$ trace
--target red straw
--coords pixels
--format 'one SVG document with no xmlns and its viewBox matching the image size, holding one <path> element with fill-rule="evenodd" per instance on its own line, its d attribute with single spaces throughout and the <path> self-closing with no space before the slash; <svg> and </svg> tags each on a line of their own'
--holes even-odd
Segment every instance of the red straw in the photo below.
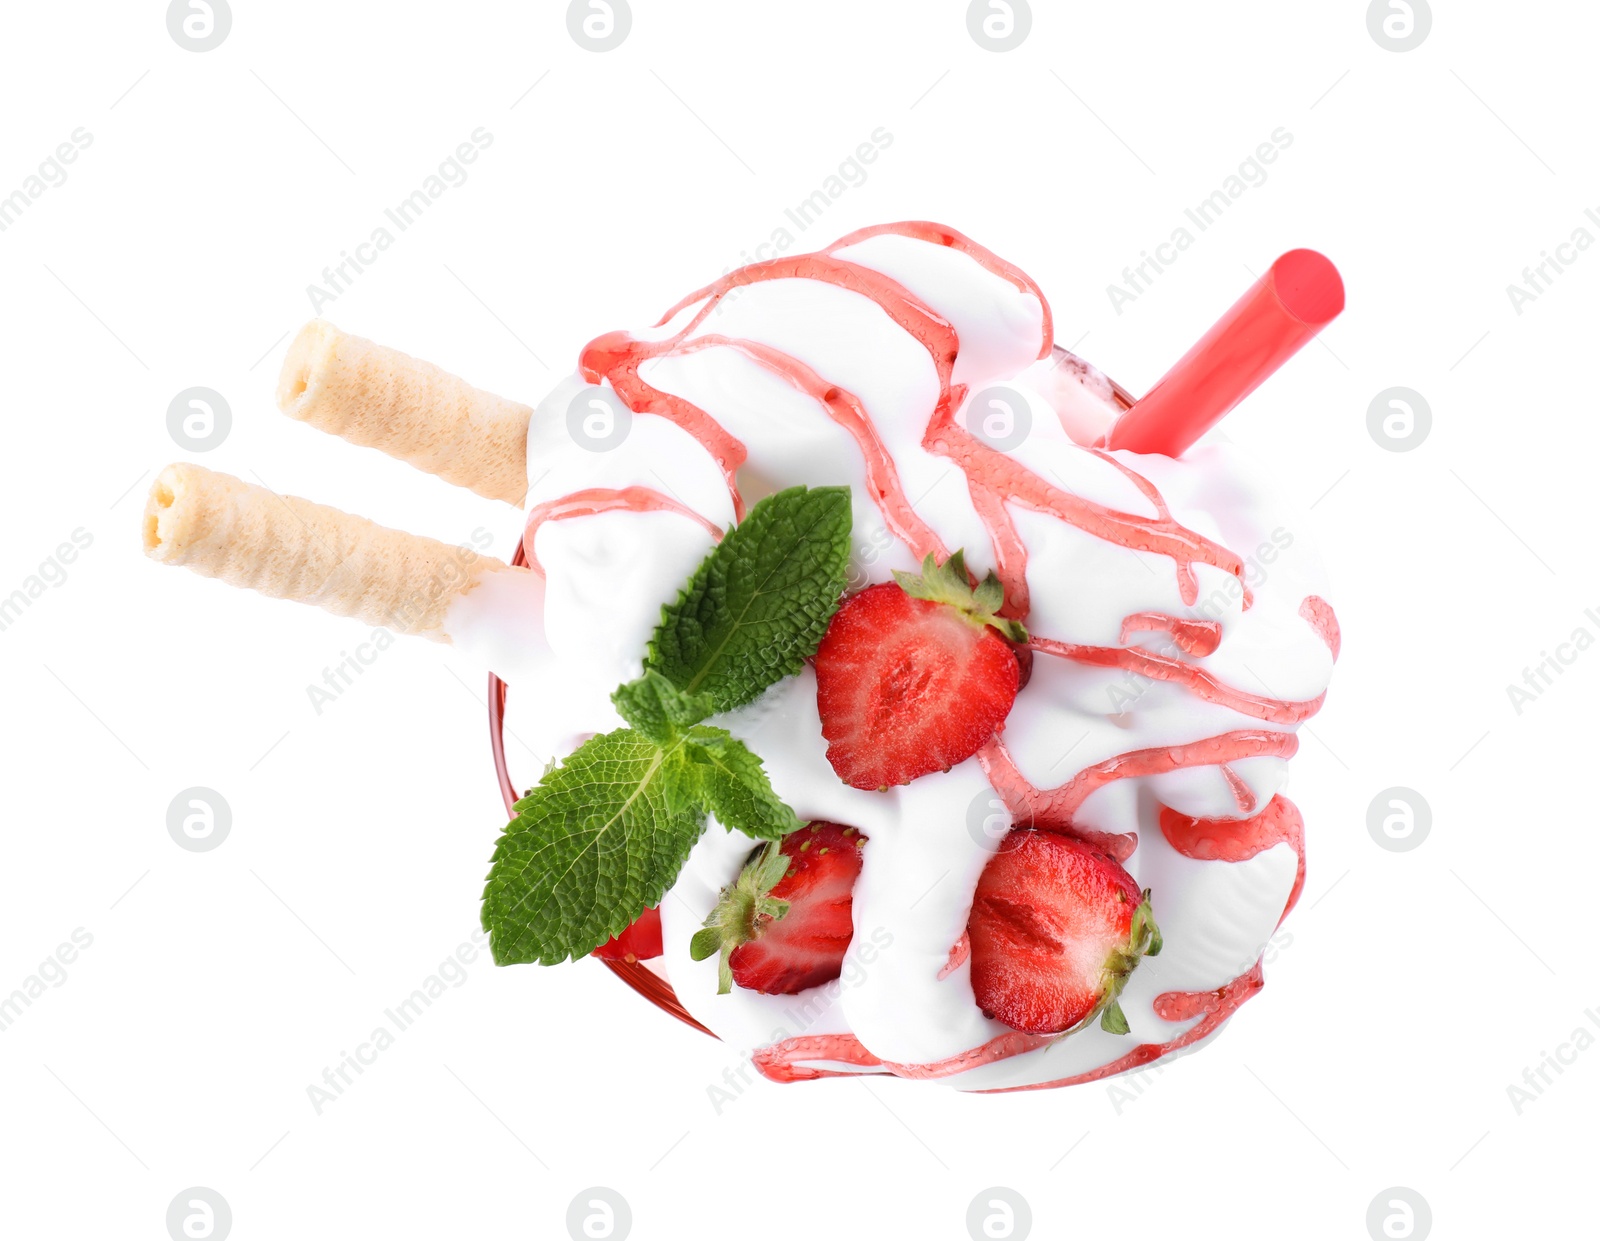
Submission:
<svg viewBox="0 0 1600 1241">
<path fill-rule="evenodd" d="M 1344 309 L 1344 287 L 1338 271 L 1326 257 L 1310 249 L 1296 249 L 1283 255 L 1145 395 L 1119 418 L 1107 435 L 1106 447 L 1177 457 L 1296 353 Z"/>
</svg>

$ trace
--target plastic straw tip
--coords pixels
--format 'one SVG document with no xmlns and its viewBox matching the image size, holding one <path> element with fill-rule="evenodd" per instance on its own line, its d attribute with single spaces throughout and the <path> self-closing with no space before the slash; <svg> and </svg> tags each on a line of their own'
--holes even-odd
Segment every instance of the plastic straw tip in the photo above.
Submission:
<svg viewBox="0 0 1600 1241">
<path fill-rule="evenodd" d="M 1269 272 L 1275 295 L 1288 313 L 1309 326 L 1320 328 L 1339 315 L 1345 307 L 1344 285 L 1338 270 L 1328 258 L 1316 251 L 1308 249 L 1296 249 L 1283 254 L 1273 264 Z"/>
</svg>

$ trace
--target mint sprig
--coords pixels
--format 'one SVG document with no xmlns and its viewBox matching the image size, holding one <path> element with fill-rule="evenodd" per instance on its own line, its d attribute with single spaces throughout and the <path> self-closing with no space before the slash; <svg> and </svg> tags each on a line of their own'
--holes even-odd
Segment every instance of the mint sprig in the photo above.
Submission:
<svg viewBox="0 0 1600 1241">
<path fill-rule="evenodd" d="M 593 738 L 544 776 L 514 808 L 514 816 L 497 844 L 483 895 L 482 917 L 496 963 L 555 962 L 583 956 L 628 926 L 646 907 L 656 905 L 675 880 L 709 816 L 756 839 L 776 840 L 802 826 L 796 815 L 775 793 L 760 758 L 729 732 L 702 721 L 753 700 L 813 655 L 842 596 L 848 563 L 851 516 L 849 489 L 794 487 L 763 500 L 709 553 L 675 603 L 667 606 L 647 652 L 644 675 L 617 688 L 611 699 L 628 727 Z"/>
</svg>

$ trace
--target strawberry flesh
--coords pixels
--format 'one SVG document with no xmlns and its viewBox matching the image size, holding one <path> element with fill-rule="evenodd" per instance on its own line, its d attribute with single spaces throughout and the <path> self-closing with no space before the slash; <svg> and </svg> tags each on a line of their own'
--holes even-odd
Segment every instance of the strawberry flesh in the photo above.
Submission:
<svg viewBox="0 0 1600 1241">
<path fill-rule="evenodd" d="M 1057 1034 L 1079 1025 L 1114 998 L 1132 965 L 1126 956 L 1142 894 L 1133 879 L 1112 859 L 1078 839 L 1042 830 L 1011 831 L 980 877 L 968 923 L 971 951 L 971 981 L 976 1002 L 986 1014 L 1021 1032 Z"/>
<path fill-rule="evenodd" d="M 628 927 L 589 954 L 605 960 L 637 961 L 660 957 L 663 953 L 662 927 L 659 908 L 648 908 Z"/>
<path fill-rule="evenodd" d="M 830 763 L 842 781 L 861 790 L 895 786 L 950 767 L 969 758 L 999 730 L 1012 706 L 1019 687 L 1019 664 L 1012 647 L 994 629 L 948 605 L 911 597 L 896 583 L 868 587 L 845 602 L 836 613 L 815 657 L 819 713 Z"/>
<path fill-rule="evenodd" d="M 789 908 L 780 918 L 761 916 L 753 930 L 755 936 L 733 949 L 729 960 L 734 982 L 740 987 L 768 994 L 793 994 L 838 978 L 853 934 L 852 889 L 861 869 L 861 850 L 866 840 L 857 830 L 819 821 L 785 837 L 779 848 L 789 860 L 788 873 L 769 891 L 772 898 L 789 902 Z"/>
</svg>

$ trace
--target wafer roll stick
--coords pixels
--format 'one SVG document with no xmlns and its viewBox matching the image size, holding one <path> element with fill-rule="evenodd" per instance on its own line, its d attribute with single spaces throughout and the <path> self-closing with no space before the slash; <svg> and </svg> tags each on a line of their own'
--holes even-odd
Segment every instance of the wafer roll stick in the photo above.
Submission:
<svg viewBox="0 0 1600 1241">
<path fill-rule="evenodd" d="M 377 448 L 420 469 L 487 497 L 522 506 L 527 484 L 526 448 L 531 408 L 479 390 L 431 364 L 343 332 L 327 321 L 313 320 L 302 329 L 290 347 L 279 380 L 277 399 L 283 413 L 360 445 Z"/>
<path fill-rule="evenodd" d="M 442 626 L 450 604 L 496 570 L 513 571 L 500 560 L 414 534 L 396 531 L 330 507 L 272 491 L 196 465 L 181 463 L 164 468 L 152 488 L 144 514 L 144 548 L 150 557 L 274 597 L 304 602 L 393 631 L 450 641 Z"/>
</svg>

